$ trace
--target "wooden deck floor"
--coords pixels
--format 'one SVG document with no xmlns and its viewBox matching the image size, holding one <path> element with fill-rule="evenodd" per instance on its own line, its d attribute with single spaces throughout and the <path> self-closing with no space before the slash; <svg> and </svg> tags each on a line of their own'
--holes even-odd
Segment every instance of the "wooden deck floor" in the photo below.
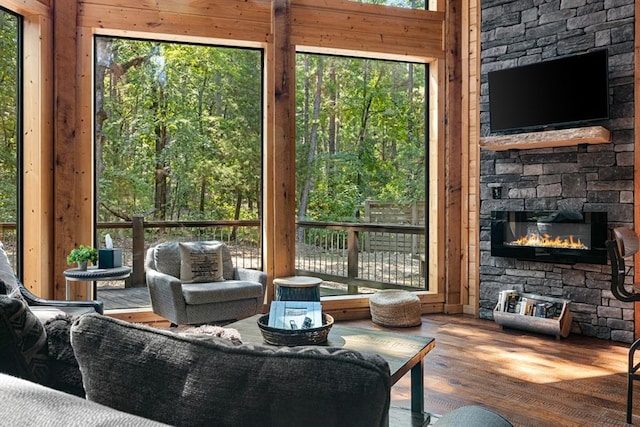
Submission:
<svg viewBox="0 0 640 427">
<path fill-rule="evenodd" d="M 129 288 L 115 287 L 99 287 L 97 293 L 97 299 L 103 302 L 105 310 L 142 308 L 151 307 L 148 291 L 146 287 Z"/>
<path fill-rule="evenodd" d="M 151 307 L 148 291 L 147 287 L 125 288 L 122 286 L 99 286 L 97 292 L 98 296 L 98 300 L 103 301 L 105 310 L 120 309 L 133 309 Z M 330 294 L 334 295 L 342 293 L 338 290 L 321 288 L 321 296 Z"/>
<path fill-rule="evenodd" d="M 472 404 L 481 405 L 497 411 L 509 419 L 517 426 L 626 426 L 626 369 L 628 345 L 576 335 L 560 340 L 554 337 L 507 329 L 503 330 L 492 321 L 480 320 L 468 315 L 423 315 L 421 325 L 417 327 L 393 329 L 398 333 L 436 337 L 436 348 L 425 357 L 425 411 L 436 414 L 444 414 L 458 407 Z M 138 298 L 138 304 L 149 303 L 147 288 L 98 290 L 98 298 L 104 301 L 107 308 L 117 308 Z M 410 408 L 410 379 L 408 374 L 392 389 L 392 406 Z M 635 387 L 634 424 L 640 424 L 640 383 Z M 368 328 L 380 328 L 368 320 L 351 320 L 343 323 Z"/>
</svg>

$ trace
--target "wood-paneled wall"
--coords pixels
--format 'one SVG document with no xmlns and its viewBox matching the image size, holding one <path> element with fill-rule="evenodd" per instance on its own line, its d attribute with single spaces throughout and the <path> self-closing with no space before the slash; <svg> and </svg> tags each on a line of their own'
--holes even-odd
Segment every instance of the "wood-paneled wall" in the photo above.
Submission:
<svg viewBox="0 0 640 427">
<path fill-rule="evenodd" d="M 40 124 L 41 134 L 32 145 L 42 150 L 38 174 L 25 190 L 28 194 L 39 184 L 42 194 L 33 198 L 33 216 L 39 219 L 38 231 L 25 236 L 25 260 L 40 259 L 41 269 L 24 269 L 25 282 L 39 284 L 34 290 L 38 294 L 63 298 L 65 255 L 74 245 L 92 242 L 94 217 L 92 82 L 93 38 L 95 34 L 263 48 L 265 52 L 264 233 L 265 269 L 271 278 L 294 273 L 295 249 L 295 128 L 294 81 L 295 51 L 347 54 L 368 57 L 426 62 L 430 63 L 430 219 L 430 291 L 421 295 L 426 311 L 442 311 L 446 305 L 449 311 L 458 312 L 475 292 L 468 290 L 467 270 L 468 248 L 461 248 L 467 214 L 462 212 L 471 194 L 462 190 L 471 177 L 463 174 L 464 157 L 473 143 L 470 139 L 463 150 L 462 143 L 473 136 L 469 133 L 469 110 L 461 110 L 470 92 L 463 92 L 462 78 L 469 78 L 464 73 L 462 28 L 467 21 L 462 9 L 468 3 L 435 1 L 438 11 L 391 8 L 342 0 L 212 0 L 201 2 L 186 2 L 178 0 L 143 0 L 136 2 L 120 0 L 0 0 L 0 4 L 24 15 L 39 15 L 42 39 L 51 41 L 38 46 L 53 53 L 39 52 L 43 70 L 52 69 L 53 74 L 41 73 L 38 89 L 53 96 L 41 95 L 40 101 L 44 111 L 32 116 L 52 120 L 50 130 Z M 335 311 L 345 313 L 350 309 L 364 310 L 363 301 L 346 299 L 335 301 Z M 75 287 L 75 298 L 86 298 L 81 287 Z"/>
</svg>

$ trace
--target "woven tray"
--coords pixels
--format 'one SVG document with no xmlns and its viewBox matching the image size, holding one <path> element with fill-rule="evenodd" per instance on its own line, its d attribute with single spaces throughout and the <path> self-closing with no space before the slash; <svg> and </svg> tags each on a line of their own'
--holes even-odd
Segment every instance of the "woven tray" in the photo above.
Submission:
<svg viewBox="0 0 640 427">
<path fill-rule="evenodd" d="M 329 333 L 334 321 L 332 316 L 323 313 L 323 325 L 316 328 L 291 330 L 285 329 L 275 328 L 268 326 L 269 315 L 267 314 L 260 317 L 257 322 L 265 342 L 272 345 L 287 346 L 316 345 L 326 343 Z"/>
</svg>

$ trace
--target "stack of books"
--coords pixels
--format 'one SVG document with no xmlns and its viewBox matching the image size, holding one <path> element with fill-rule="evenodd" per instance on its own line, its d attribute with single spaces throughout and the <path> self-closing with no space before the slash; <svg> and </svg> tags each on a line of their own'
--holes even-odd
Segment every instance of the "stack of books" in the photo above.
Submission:
<svg viewBox="0 0 640 427">
<path fill-rule="evenodd" d="M 298 330 L 317 328 L 322 326 L 322 310 L 321 303 L 316 301 L 272 301 L 269 315 L 268 326 L 281 329 Z"/>
<path fill-rule="evenodd" d="M 524 296 L 518 292 L 513 290 L 506 290 L 499 293 L 498 301 L 496 310 L 504 312 L 532 316 L 546 318 L 555 318 L 561 315 L 562 308 L 562 304 Z"/>
</svg>

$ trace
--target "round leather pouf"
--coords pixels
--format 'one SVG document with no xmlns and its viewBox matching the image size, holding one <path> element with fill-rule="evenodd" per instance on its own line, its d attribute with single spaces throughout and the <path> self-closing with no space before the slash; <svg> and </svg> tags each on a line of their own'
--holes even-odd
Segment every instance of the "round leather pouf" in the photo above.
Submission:
<svg viewBox="0 0 640 427">
<path fill-rule="evenodd" d="M 408 291 L 400 290 L 385 290 L 374 294 L 370 297 L 369 302 L 370 310 L 373 322 L 381 326 L 394 327 L 407 327 L 416 326 L 421 324 L 421 304 L 418 296 Z"/>
</svg>

